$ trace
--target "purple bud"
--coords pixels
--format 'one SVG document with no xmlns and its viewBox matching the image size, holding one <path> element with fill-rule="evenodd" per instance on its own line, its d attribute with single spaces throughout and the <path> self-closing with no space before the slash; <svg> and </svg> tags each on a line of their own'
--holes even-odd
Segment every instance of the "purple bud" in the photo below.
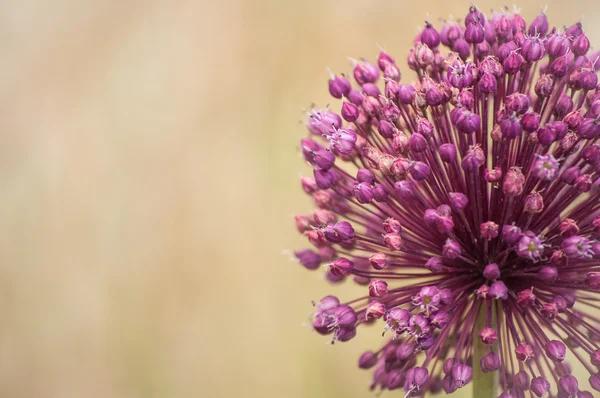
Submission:
<svg viewBox="0 0 600 398">
<path fill-rule="evenodd" d="M 430 257 L 425 264 L 425 267 L 429 270 L 434 273 L 442 272 L 445 268 L 445 267 L 442 261 L 439 257 Z"/>
<path fill-rule="evenodd" d="M 500 42 L 505 42 L 511 40 L 513 35 L 513 31 L 512 22 L 509 17 L 509 16 L 505 14 L 500 15 L 495 17 L 493 23 L 493 28 L 495 32 L 496 36 Z M 486 35 L 487 33 L 487 23 L 486 25 Z"/>
<path fill-rule="evenodd" d="M 357 181 L 366 183 L 370 185 L 374 184 L 376 179 L 376 178 L 372 171 L 368 169 L 364 168 L 362 168 L 358 170 L 357 175 L 356 177 Z"/>
<path fill-rule="evenodd" d="M 305 267 L 310 270 L 318 269 L 321 261 L 320 255 L 309 249 L 301 249 L 294 252 L 294 254 L 298 261 Z"/>
<path fill-rule="evenodd" d="M 492 345 L 497 339 L 497 335 L 496 331 L 492 328 L 486 327 L 480 331 L 479 336 L 483 344 L 490 345 Z"/>
<path fill-rule="evenodd" d="M 485 37 L 484 34 L 484 30 L 482 25 L 480 21 L 474 20 L 466 25 L 466 29 L 464 33 L 464 37 L 467 43 L 482 43 Z"/>
<path fill-rule="evenodd" d="M 550 64 L 548 68 L 548 73 L 552 74 L 554 77 L 561 78 L 567 75 L 569 69 L 570 63 L 571 63 L 569 59 L 568 54 L 559 57 L 553 60 Z"/>
<path fill-rule="evenodd" d="M 396 129 L 395 127 L 390 121 L 381 119 L 378 123 L 377 128 L 381 136 L 385 138 L 392 138 Z"/>
<path fill-rule="evenodd" d="M 522 194 L 524 188 L 525 178 L 520 168 L 512 167 L 507 173 L 504 179 L 503 186 L 503 192 L 508 196 L 514 197 Z"/>
<path fill-rule="evenodd" d="M 417 181 L 421 181 L 426 179 L 429 175 L 431 171 L 430 167 L 426 163 L 418 161 L 417 161 L 412 164 L 412 165 L 409 170 L 410 173 L 412 177 L 413 178 Z"/>
<path fill-rule="evenodd" d="M 581 170 L 576 166 L 574 166 L 567 169 L 566 169 L 562 176 L 562 180 L 567 184 L 571 185 L 575 184 L 576 181 L 579 176 L 581 176 Z"/>
<path fill-rule="evenodd" d="M 489 55 L 490 55 L 491 51 L 491 49 L 490 44 L 486 41 L 477 44 L 475 48 L 475 53 L 476 57 L 480 60 L 484 58 Z M 465 59 L 469 56 L 467 55 L 467 57 L 462 58 Z"/>
<path fill-rule="evenodd" d="M 344 101 L 342 105 L 341 114 L 344 119 L 345 120 L 349 122 L 353 122 L 357 119 L 360 114 L 358 107 L 354 104 L 350 102 Z"/>
<path fill-rule="evenodd" d="M 335 155 L 329 151 L 325 149 L 320 149 L 314 153 L 313 157 L 314 163 L 322 170 L 328 170 L 333 167 L 333 165 L 335 162 Z"/>
<path fill-rule="evenodd" d="M 457 258 L 461 255 L 462 251 L 460 245 L 456 242 L 450 239 L 447 239 L 443 247 L 442 252 L 443 258 L 452 260 Z"/>
<path fill-rule="evenodd" d="M 493 169 L 486 168 L 484 172 L 484 177 L 487 182 L 494 182 L 499 181 L 502 177 L 502 170 L 498 167 L 496 167 Z"/>
<path fill-rule="evenodd" d="M 415 132 L 411 136 L 409 140 L 409 145 L 412 151 L 417 153 L 422 152 L 426 150 L 428 146 L 426 138 L 421 134 Z"/>
<path fill-rule="evenodd" d="M 354 230 L 349 222 L 345 221 L 342 221 L 335 224 L 334 229 L 335 231 L 342 240 L 348 240 L 353 239 L 355 235 Z"/>
<path fill-rule="evenodd" d="M 377 362 L 377 354 L 371 351 L 366 351 L 360 356 L 358 364 L 359 368 L 364 369 L 369 369 L 373 367 Z"/>
<path fill-rule="evenodd" d="M 598 82 L 598 77 L 595 71 L 593 70 L 587 69 L 583 69 L 580 76 L 579 80 L 579 84 L 583 90 L 591 90 L 595 88 L 597 86 Z"/>
<path fill-rule="evenodd" d="M 394 102 L 390 101 L 389 100 L 382 108 L 382 116 L 387 120 L 391 122 L 395 122 L 398 118 L 400 114 L 400 110 L 399 109 L 395 104 Z"/>
<path fill-rule="evenodd" d="M 449 195 L 450 205 L 454 211 L 458 211 L 457 212 L 462 210 L 467 206 L 468 202 L 468 198 L 463 193 L 457 192 L 450 192 Z"/>
<path fill-rule="evenodd" d="M 378 59 L 378 66 L 381 71 L 384 71 L 387 65 L 391 64 L 395 64 L 395 62 L 394 58 L 382 50 L 381 49 Z"/>
<path fill-rule="evenodd" d="M 383 222 L 383 228 L 386 233 L 401 233 L 402 231 L 402 225 L 397 219 L 390 217 Z"/>
<path fill-rule="evenodd" d="M 469 43 L 465 40 L 461 38 L 460 38 L 456 40 L 456 41 L 452 46 L 452 50 L 457 53 L 462 60 L 466 60 L 469 57 L 470 53 L 470 47 Z"/>
<path fill-rule="evenodd" d="M 528 110 L 530 105 L 530 101 L 527 95 L 519 93 L 515 93 L 507 97 L 506 100 L 505 106 L 507 110 L 520 114 L 524 114 Z"/>
<path fill-rule="evenodd" d="M 353 88 L 347 96 L 350 102 L 358 106 L 362 104 L 364 100 L 364 96 L 361 91 L 354 89 Z"/>
<path fill-rule="evenodd" d="M 354 77 L 358 84 L 362 85 L 366 83 L 375 83 L 379 76 L 379 72 L 378 67 L 364 60 L 360 61 L 362 62 L 357 62 L 354 68 L 353 73 Z"/>
<path fill-rule="evenodd" d="M 509 245 L 513 245 L 517 243 L 520 238 L 522 234 L 521 229 L 517 227 L 514 225 L 504 225 L 502 229 L 502 240 Z"/>
<path fill-rule="evenodd" d="M 521 135 L 522 131 L 521 123 L 518 118 L 512 116 L 505 119 L 500 122 L 500 129 L 503 136 L 509 139 L 517 138 Z"/>
<path fill-rule="evenodd" d="M 415 92 L 416 92 L 415 88 L 411 85 L 405 84 L 401 84 L 398 91 L 398 101 L 405 104 L 411 104 L 413 101 L 415 97 Z"/>
<path fill-rule="evenodd" d="M 459 131 L 468 134 L 479 132 L 481 129 L 481 121 L 480 116 L 476 114 L 466 110 L 460 110 L 460 108 L 456 108 L 459 112 L 455 113 L 456 117 L 454 123 L 458 130 Z"/>
<path fill-rule="evenodd" d="M 546 49 L 542 41 L 538 38 L 534 36 L 525 37 L 522 47 L 522 52 L 524 59 L 528 62 L 534 62 L 538 61 L 543 58 L 546 53 Z"/>
<path fill-rule="evenodd" d="M 396 64 L 392 63 L 388 63 L 383 71 L 383 75 L 385 79 L 389 79 L 390 81 L 399 82 L 401 78 L 401 74 L 400 70 Z"/>
<path fill-rule="evenodd" d="M 327 189 L 332 187 L 335 183 L 335 176 L 331 172 L 324 170 L 314 170 L 314 173 L 315 181 L 318 187 L 322 189 Z"/>
<path fill-rule="evenodd" d="M 485 373 L 497 370 L 500 368 L 500 359 L 497 354 L 493 352 L 490 352 L 480 359 L 480 364 L 481 368 L 484 373 Z"/>
<path fill-rule="evenodd" d="M 466 171 L 470 172 L 474 172 L 478 170 L 485 162 L 485 155 L 483 151 L 480 146 L 476 145 L 477 146 L 471 146 L 461 162 L 461 167 Z"/>
<path fill-rule="evenodd" d="M 552 145 L 553 142 L 557 140 L 556 131 L 547 127 L 541 127 L 537 132 L 537 134 L 538 140 L 540 144 L 548 146 Z"/>
<path fill-rule="evenodd" d="M 541 377 L 536 377 L 532 379 L 530 390 L 538 397 L 544 397 L 546 393 L 547 392 L 548 392 L 550 388 L 550 384 L 545 378 Z"/>
<path fill-rule="evenodd" d="M 558 274 L 558 271 L 556 267 L 548 266 L 544 266 L 538 271 L 538 275 L 539 279 L 547 283 L 551 284 L 555 282 L 557 278 Z"/>
<path fill-rule="evenodd" d="M 509 41 L 499 46 L 498 50 L 497 50 L 496 54 L 498 58 L 499 62 L 504 63 L 509 56 L 513 53 L 515 53 L 518 51 L 518 47 L 514 41 Z"/>
<path fill-rule="evenodd" d="M 571 46 L 571 50 L 575 56 L 581 56 L 585 55 L 588 51 L 590 47 L 590 42 L 586 35 L 582 33 L 581 35 L 576 38 L 573 42 Z"/>
<path fill-rule="evenodd" d="M 523 361 L 527 361 L 535 356 L 533 349 L 529 344 L 521 343 L 520 342 L 515 349 L 515 353 L 518 360 Z"/>
<path fill-rule="evenodd" d="M 579 390 L 578 387 L 578 381 L 574 376 L 570 375 L 566 375 L 559 379 L 558 387 L 559 395 L 563 394 L 568 397 L 575 397 Z"/>
<path fill-rule="evenodd" d="M 472 369 L 470 366 L 463 364 L 455 364 L 452 369 L 452 376 L 457 384 L 457 388 L 462 388 L 470 382 L 472 378 Z"/>
<path fill-rule="evenodd" d="M 388 285 L 386 281 L 374 279 L 370 281 L 369 286 L 369 295 L 372 297 L 382 297 L 386 295 L 388 291 Z"/>
<path fill-rule="evenodd" d="M 502 300 L 506 300 L 508 297 L 508 290 L 505 284 L 501 281 L 497 281 L 492 283 L 489 289 L 489 295 L 494 299 Z"/>
<path fill-rule="evenodd" d="M 529 374 L 525 371 L 524 370 L 519 372 L 515 375 L 513 382 L 515 386 L 516 387 L 522 390 L 529 390 L 530 386 L 530 379 Z"/>
<path fill-rule="evenodd" d="M 600 133 L 600 119 L 583 118 L 580 123 L 578 132 L 581 137 L 587 139 L 591 139 L 597 137 Z"/>
<path fill-rule="evenodd" d="M 560 362 L 564 361 L 566 354 L 566 348 L 565 344 L 557 340 L 553 340 L 545 343 L 545 350 L 546 354 L 552 361 L 560 363 Z"/>
<path fill-rule="evenodd" d="M 540 213 L 544 209 L 544 205 L 543 198 L 538 192 L 533 192 L 527 196 L 525 200 L 524 207 L 524 211 L 531 214 Z"/>
<path fill-rule="evenodd" d="M 478 88 L 482 94 L 489 94 L 495 92 L 497 88 L 497 82 L 496 77 L 495 77 L 490 73 L 484 72 L 481 77 L 478 83 Z"/>
<path fill-rule="evenodd" d="M 460 26 L 454 23 L 447 23 L 445 22 L 440 33 L 440 39 L 441 43 L 451 48 L 455 41 L 461 37 L 462 33 Z"/>
<path fill-rule="evenodd" d="M 387 255 L 383 253 L 373 253 L 369 258 L 369 260 L 371 264 L 375 269 L 379 270 L 387 268 L 389 264 L 389 261 Z"/>
<path fill-rule="evenodd" d="M 596 272 L 592 272 L 588 273 L 584 281 L 586 286 L 590 288 L 595 290 L 599 290 L 600 288 L 600 273 Z"/>
<path fill-rule="evenodd" d="M 483 272 L 483 276 L 488 280 L 492 281 L 500 278 L 501 273 L 499 268 L 497 264 L 495 263 L 491 263 L 487 265 L 486 265 Z"/>
<path fill-rule="evenodd" d="M 426 22 L 426 26 L 421 33 L 420 40 L 430 48 L 434 48 L 438 46 L 440 42 L 440 35 L 434 27 L 428 22 Z"/>
<path fill-rule="evenodd" d="M 518 305 L 524 308 L 531 307 L 535 302 L 536 297 L 533 293 L 532 289 L 530 288 L 531 289 L 526 289 L 522 290 L 517 293 L 517 300 L 516 300 Z"/>
<path fill-rule="evenodd" d="M 455 161 L 457 152 L 456 147 L 452 144 L 446 143 L 448 144 L 443 144 L 439 146 L 438 150 L 440 157 L 443 161 L 447 163 L 451 163 Z"/>
<path fill-rule="evenodd" d="M 371 301 L 367 306 L 366 310 L 365 311 L 365 320 L 369 321 L 369 320 L 382 318 L 381 317 L 385 314 L 386 308 L 385 310 L 385 305 L 378 301 Z"/>
<path fill-rule="evenodd" d="M 521 119 L 521 123 L 524 131 L 531 132 L 538 130 L 540 124 L 541 116 L 539 113 L 533 112 L 528 112 L 523 115 Z"/>
<path fill-rule="evenodd" d="M 557 117 L 561 118 L 573 110 L 573 102 L 569 96 L 563 95 L 556 105 L 554 111 Z"/>
<path fill-rule="evenodd" d="M 423 367 L 414 367 L 409 370 L 406 375 L 406 379 L 404 385 L 404 390 L 406 394 L 406 397 L 410 397 L 417 396 L 421 395 L 424 386 L 428 380 L 429 377 L 427 368 Z"/>
<path fill-rule="evenodd" d="M 503 62 L 503 66 L 506 73 L 510 75 L 517 73 L 520 69 L 524 61 L 523 56 L 515 51 L 512 51 L 508 56 Z"/>
<path fill-rule="evenodd" d="M 341 257 L 329 264 L 329 271 L 335 276 L 346 276 L 351 274 L 354 267 L 354 263 L 346 258 Z"/>
<path fill-rule="evenodd" d="M 542 74 L 536 83 L 535 87 L 535 91 L 539 98 L 545 98 L 549 97 L 552 92 L 553 84 L 553 79 L 550 75 L 546 74 Z"/>
<path fill-rule="evenodd" d="M 384 244 L 387 248 L 391 250 L 396 251 L 400 250 L 402 246 L 402 239 L 400 234 L 394 233 L 388 233 L 383 236 L 384 240 Z"/>
<path fill-rule="evenodd" d="M 331 95 L 335 98 L 339 99 L 349 94 L 351 89 L 351 85 L 349 81 L 345 77 L 341 76 L 336 76 L 329 80 L 329 91 Z"/>
<path fill-rule="evenodd" d="M 374 194 L 373 189 L 370 184 L 366 183 L 367 182 L 363 182 L 358 184 L 354 187 L 353 194 L 359 203 L 364 204 L 371 203 L 374 198 Z"/>
<path fill-rule="evenodd" d="M 395 183 L 394 186 L 396 192 L 401 199 L 407 200 L 412 199 L 415 195 L 415 188 L 413 183 L 409 181 L 406 180 L 402 180 Z"/>
<path fill-rule="evenodd" d="M 405 379 L 405 375 L 401 370 L 397 369 L 392 369 L 387 375 L 385 386 L 388 390 L 393 390 L 398 388 L 404 383 Z"/>
<path fill-rule="evenodd" d="M 442 311 L 438 311 L 432 314 L 431 313 L 430 320 L 432 325 L 439 329 L 442 329 L 446 327 L 450 321 L 450 315 L 446 312 Z"/>
<path fill-rule="evenodd" d="M 549 26 L 546 15 L 542 13 L 535 18 L 531 23 L 528 29 L 528 34 L 531 36 L 536 36 L 538 35 L 543 38 L 548 31 Z"/>
<path fill-rule="evenodd" d="M 415 346 L 412 344 L 406 343 L 402 343 L 404 344 L 399 345 L 397 349 L 396 350 L 396 356 L 398 360 L 405 360 L 409 358 L 414 354 L 415 350 Z"/>
<path fill-rule="evenodd" d="M 366 83 L 362 85 L 362 90 L 365 96 L 372 97 L 376 98 L 380 96 L 381 92 L 379 88 L 376 84 L 372 83 Z"/>
</svg>

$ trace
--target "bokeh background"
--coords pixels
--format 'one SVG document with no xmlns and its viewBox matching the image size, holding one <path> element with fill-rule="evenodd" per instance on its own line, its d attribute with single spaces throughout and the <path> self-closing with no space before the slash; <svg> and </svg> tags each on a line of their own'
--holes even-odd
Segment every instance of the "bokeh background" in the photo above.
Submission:
<svg viewBox="0 0 600 398">
<path fill-rule="evenodd" d="M 379 45 L 402 61 L 422 21 L 465 15 L 468 1 L 332 0 L 218 2 L 166 0 L 4 0 L 0 6 L 0 397 L 28 398 L 279 397 L 368 397 L 369 374 L 355 369 L 359 352 L 377 343 L 378 330 L 371 330 L 349 343 L 331 346 L 305 326 L 312 301 L 333 290 L 343 298 L 354 295 L 352 286 L 328 287 L 321 272 L 308 272 L 289 260 L 289 250 L 304 245 L 293 226 L 293 214 L 312 208 L 298 186 L 298 173 L 308 171 L 298 155 L 297 142 L 305 133 L 302 108 L 329 103 L 326 66 L 337 72 L 350 72 L 347 56 L 376 58 Z M 581 18 L 592 43 L 600 43 L 599 14 L 593 2 L 550 0 L 547 14 L 553 25 L 571 24 Z M 543 5 L 523 1 L 522 15 L 530 22 Z M 477 1 L 483 11 L 504 6 L 504 2 Z"/>
</svg>

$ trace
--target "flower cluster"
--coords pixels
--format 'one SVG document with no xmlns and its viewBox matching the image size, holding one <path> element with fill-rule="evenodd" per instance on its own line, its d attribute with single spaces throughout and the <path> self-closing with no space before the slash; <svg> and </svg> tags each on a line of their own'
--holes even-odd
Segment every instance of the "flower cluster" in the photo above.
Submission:
<svg viewBox="0 0 600 398">
<path fill-rule="evenodd" d="M 311 325 L 318 333 L 331 336 L 331 341 L 347 342 L 366 324 L 379 324 L 387 339 L 381 347 L 360 356 L 358 367 L 375 369 L 371 389 L 402 389 L 407 397 L 444 391 L 448 394 L 469 384 L 475 372 L 496 372 L 502 398 L 531 396 L 592 397 L 573 376 L 568 361 L 580 362 L 588 371 L 590 388 L 600 392 L 600 294 L 600 202 L 598 198 L 600 183 L 600 89 L 596 72 L 597 55 L 590 53 L 590 44 L 579 22 L 565 29 L 551 28 L 543 12 L 528 25 L 518 12 L 499 11 L 489 19 L 472 6 L 462 24 L 446 21 L 439 32 L 429 21 L 418 35 L 406 61 L 419 78 L 413 84 L 400 84 L 401 71 L 393 57 L 382 51 L 376 63 L 353 61 L 353 83 L 344 75 L 331 75 L 328 92 L 342 102 L 338 114 L 331 109 L 314 109 L 306 121 L 310 136 L 300 141 L 303 158 L 314 168 L 314 176 L 301 178 L 302 189 L 313 198 L 317 211 L 295 217 L 296 226 L 314 248 L 297 250 L 294 255 L 305 268 L 313 270 L 324 264 L 328 281 L 337 282 L 348 278 L 365 287 L 365 296 L 344 303 L 329 295 L 316 303 Z"/>
</svg>

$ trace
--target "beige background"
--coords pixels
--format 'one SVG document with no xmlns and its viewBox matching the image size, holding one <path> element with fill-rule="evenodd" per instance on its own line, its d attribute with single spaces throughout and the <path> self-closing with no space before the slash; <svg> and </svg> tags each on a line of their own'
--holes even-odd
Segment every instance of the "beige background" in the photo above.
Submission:
<svg viewBox="0 0 600 398">
<path fill-rule="evenodd" d="M 407 2 L 400 0 L 287 1 L 249 0 L 243 3 L 163 0 L 149 1 L 5 0 L 0 9 L 0 397 L 30 398 L 111 397 L 366 397 L 370 374 L 355 369 L 357 354 L 376 343 L 379 330 L 368 331 L 350 343 L 332 346 L 300 324 L 306 321 L 311 301 L 333 290 L 345 298 L 355 294 L 351 287 L 328 287 L 320 272 L 309 273 L 290 261 L 284 250 L 303 246 L 293 227 L 292 214 L 311 209 L 297 182 L 298 172 L 307 170 L 297 153 L 297 140 L 306 132 L 298 122 L 309 103 L 328 104 L 326 66 L 338 72 L 351 71 L 346 57 L 377 57 L 377 42 L 403 62 L 411 40 L 429 12 L 432 20 L 450 15 L 465 16 L 468 1 Z M 592 22 L 600 20 L 591 2 L 554 0 L 547 11 L 552 24 L 570 24 L 584 14 L 585 27 L 593 43 L 600 43 L 600 30 Z M 530 21 L 542 5 L 532 4 L 521 12 Z M 487 1 L 478 3 L 484 9 L 504 4 Z"/>
</svg>

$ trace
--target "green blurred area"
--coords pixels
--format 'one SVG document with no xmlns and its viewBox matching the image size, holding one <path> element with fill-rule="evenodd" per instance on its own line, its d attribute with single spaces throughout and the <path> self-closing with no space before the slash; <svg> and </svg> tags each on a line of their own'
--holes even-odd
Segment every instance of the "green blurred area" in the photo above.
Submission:
<svg viewBox="0 0 600 398">
<path fill-rule="evenodd" d="M 2 106 L 0 110 L 0 224 L 0 397 L 77 397 L 368 397 L 369 372 L 356 370 L 358 354 L 381 343 L 379 326 L 366 330 L 350 343 L 332 345 L 306 327 L 312 301 L 332 292 L 345 299 L 359 294 L 355 286 L 328 286 L 321 271 L 307 272 L 290 260 L 289 250 L 307 245 L 294 230 L 293 214 L 311 210 L 311 203 L 302 193 L 296 176 L 309 171 L 298 154 L 298 139 L 305 135 L 303 107 L 329 104 L 326 66 L 337 72 L 350 72 L 349 56 L 375 58 L 379 45 L 398 58 L 401 68 L 412 40 L 425 20 L 464 16 L 470 3 L 454 1 L 407 2 L 398 0 L 285 2 L 264 0 L 238 2 L 170 1 L 7 0 L 0 6 Z M 588 11 L 583 23 L 592 43 L 600 43 L 600 30 L 586 1 L 550 1 L 547 14 L 553 25 L 572 24 Z M 529 22 L 541 7 L 523 3 L 522 14 Z M 485 11 L 505 4 L 487 1 L 477 3 Z"/>
</svg>

